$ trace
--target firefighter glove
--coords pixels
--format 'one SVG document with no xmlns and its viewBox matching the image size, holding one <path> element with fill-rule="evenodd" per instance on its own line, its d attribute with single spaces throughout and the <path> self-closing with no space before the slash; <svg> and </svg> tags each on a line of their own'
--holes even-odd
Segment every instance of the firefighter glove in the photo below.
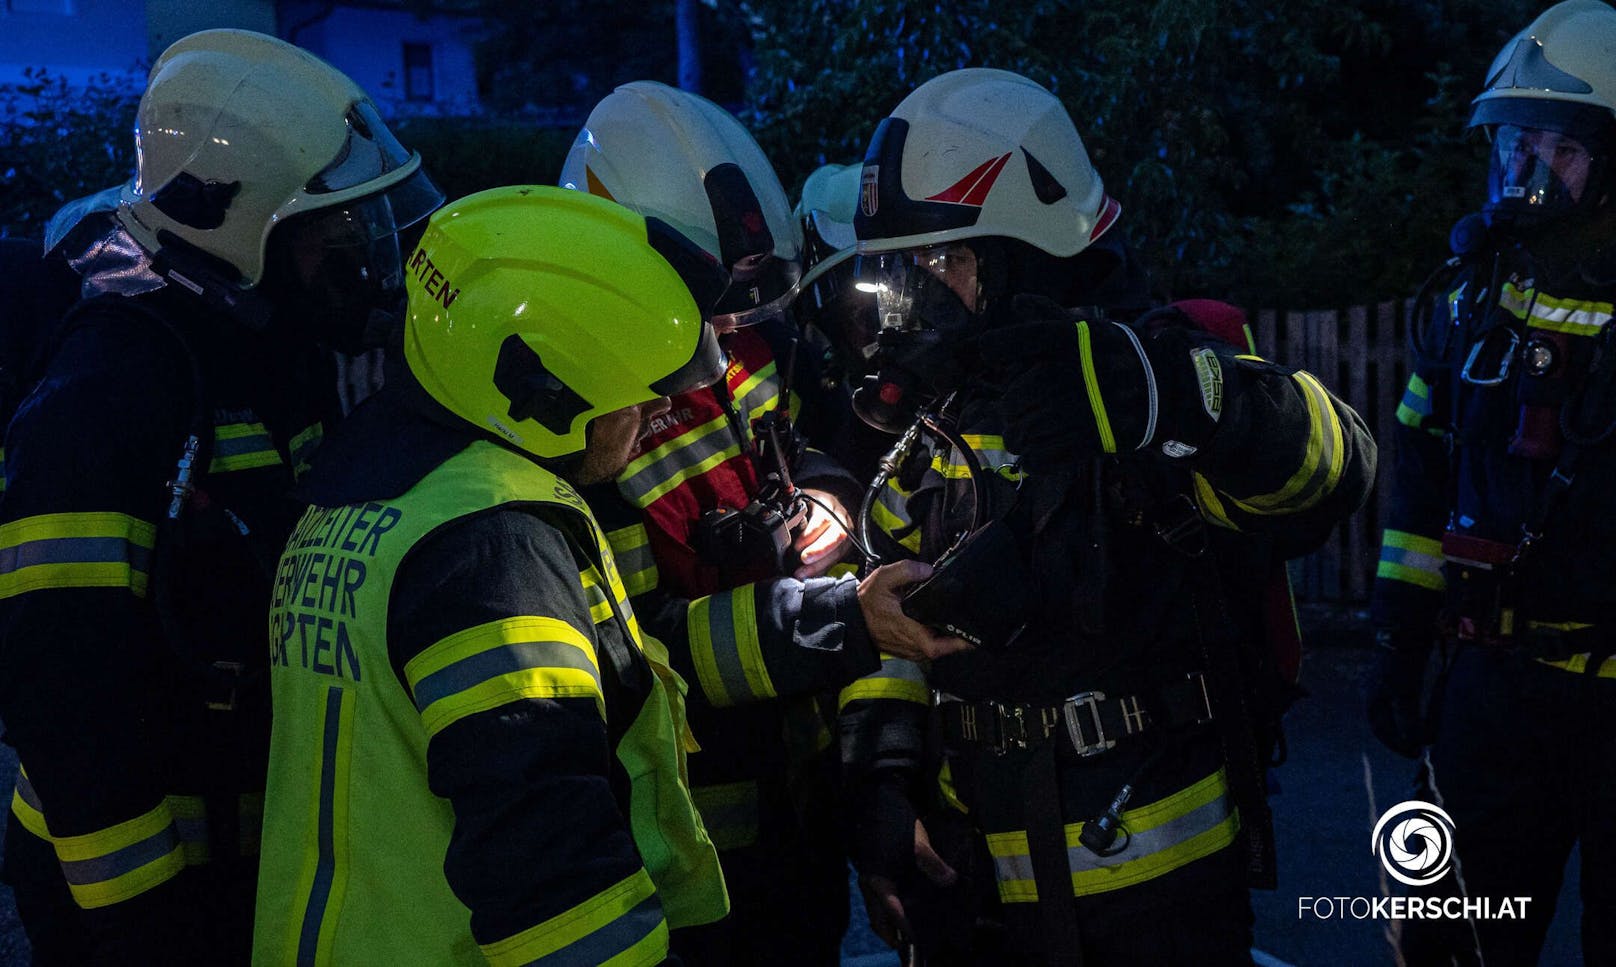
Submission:
<svg viewBox="0 0 1616 967">
<path fill-rule="evenodd" d="M 1191 332 L 1173 327 L 1146 336 L 1114 321 L 1084 319 L 1045 299 L 1025 295 L 1014 298 L 1012 323 L 982 334 L 977 348 L 990 383 L 999 388 L 1006 449 L 1019 455 L 1028 470 L 1048 470 L 1087 456 L 1158 448 L 1172 458 L 1194 454 L 1212 433 L 1222 409 L 1224 368 L 1215 349 L 1199 344 Z"/>
</svg>

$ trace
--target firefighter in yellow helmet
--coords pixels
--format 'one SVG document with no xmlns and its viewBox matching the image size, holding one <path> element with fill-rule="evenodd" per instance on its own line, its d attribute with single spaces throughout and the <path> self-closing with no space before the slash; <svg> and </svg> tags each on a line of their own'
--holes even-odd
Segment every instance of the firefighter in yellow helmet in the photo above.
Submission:
<svg viewBox="0 0 1616 967">
<path fill-rule="evenodd" d="M 269 732 L 264 636 L 271 563 L 296 519 L 287 495 L 338 409 L 330 356 L 316 344 L 355 350 L 402 309 L 402 265 L 397 234 L 442 201 L 414 155 L 394 140 L 365 93 L 334 68 L 281 40 L 242 30 L 212 30 L 185 37 L 157 58 L 136 114 L 137 171 L 127 185 L 74 206 L 52 225 L 52 240 L 79 273 L 83 299 L 47 337 L 49 359 L 7 431 L 6 486 L 0 504 L 0 714 L 21 763 L 7 828 L 4 863 L 37 964 L 241 963 L 249 954 L 261 805 Z"/>
<path fill-rule="evenodd" d="M 551 187 L 509 187 L 471 195 L 437 213 L 407 264 L 409 303 L 401 353 L 382 390 L 359 407 L 332 438 L 299 494 L 310 504 L 277 568 L 269 625 L 274 725 L 254 959 L 258 964 L 660 964 L 668 956 L 669 929 L 714 921 L 728 909 L 722 873 L 685 781 L 685 753 L 697 749 L 684 721 L 682 680 L 668 668 L 665 648 L 642 633 L 609 544 L 575 488 L 614 477 L 669 396 L 721 378 L 724 358 L 692 292 L 711 299 L 723 279 L 677 232 L 608 201 Z"/>
<path fill-rule="evenodd" d="M 667 643 L 674 664 L 692 683 L 691 720 L 704 751 L 692 760 L 693 792 L 722 855 L 736 910 L 723 924 L 680 938 L 675 948 L 690 961 L 716 967 L 757 963 L 835 965 L 848 910 L 846 866 L 836 824 L 836 758 L 831 736 L 835 689 L 880 667 L 879 649 L 921 658 L 958 645 L 901 615 L 896 587 L 930 573 L 919 562 L 903 562 L 860 580 L 827 574 L 852 547 L 844 522 L 860 488 L 849 474 L 815 447 L 845 431 L 846 409 L 820 385 L 818 348 L 804 340 L 786 312 L 799 276 L 801 232 L 769 160 L 739 121 L 711 101 L 652 81 L 623 85 L 594 107 L 563 168 L 562 185 L 605 197 L 681 228 L 729 278 L 711 313 L 728 362 L 723 381 L 676 396 L 616 480 L 584 493 L 607 530 L 646 628 Z"/>
</svg>

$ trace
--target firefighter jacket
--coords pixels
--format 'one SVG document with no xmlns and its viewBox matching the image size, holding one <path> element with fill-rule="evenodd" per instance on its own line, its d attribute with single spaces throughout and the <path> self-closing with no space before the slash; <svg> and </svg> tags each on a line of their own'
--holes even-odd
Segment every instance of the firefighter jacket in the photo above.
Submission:
<svg viewBox="0 0 1616 967">
<path fill-rule="evenodd" d="M 684 722 L 681 683 L 653 638 L 642 637 L 611 553 L 588 510 L 569 485 L 531 459 L 403 404 L 393 383 L 354 413 L 304 492 L 312 504 L 288 543 L 277 572 L 269 628 L 275 720 L 255 948 L 258 963 L 658 964 L 667 956 L 668 928 L 716 921 L 728 910 L 722 875 L 684 779 L 684 754 L 694 746 Z"/>
<path fill-rule="evenodd" d="M 835 761 L 830 725 L 834 690 L 879 666 L 865 632 L 852 576 L 795 581 L 765 564 L 735 573 L 701 550 L 698 536 L 703 515 L 717 508 L 744 509 L 757 495 L 760 476 L 754 453 L 753 421 L 786 404 L 794 418 L 807 411 L 806 434 L 830 436 L 838 409 L 818 397 L 817 361 L 807 345 L 797 349 L 786 323 L 776 321 L 739 330 L 724 337 L 731 363 L 722 383 L 675 397 L 615 484 L 589 489 L 585 495 L 606 529 L 636 609 L 648 631 L 667 644 L 674 667 L 692 685 L 690 721 L 704 751 L 691 762 L 696 795 L 720 848 L 737 848 L 757 843 L 759 812 L 772 797 L 758 782 L 785 784 L 787 771 Z M 796 484 L 837 492 L 846 507 L 856 506 L 857 485 L 827 457 L 809 450 L 797 469 Z M 797 377 L 788 391 L 780 371 L 795 358 Z"/>
<path fill-rule="evenodd" d="M 187 871 L 200 864 L 240 867 L 248 918 L 269 731 L 262 642 L 271 562 L 297 516 L 288 494 L 336 411 L 333 371 L 325 355 L 255 335 L 167 291 L 131 298 L 104 296 L 82 303 L 68 318 L 40 375 L 6 432 L 5 494 L 0 499 L 0 714 L 23 768 L 12 801 L 12 822 L 51 843 L 90 944 L 105 958 L 129 963 L 162 948 L 180 957 L 226 917 Z M 199 437 L 192 494 L 177 523 L 167 521 L 177 464 L 191 434 Z M 234 951 L 204 950 L 201 959 L 220 962 L 246 956 L 245 919 Z"/>
<path fill-rule="evenodd" d="M 1205 681 L 1262 634 L 1261 582 L 1281 560 L 1307 551 L 1364 498 L 1373 479 L 1375 447 L 1360 419 L 1312 376 L 1239 353 L 1206 337 L 1221 366 L 1224 409 L 1210 441 L 1191 457 L 1171 460 L 1157 454 L 1084 459 L 1064 482 L 1024 472 L 1004 445 L 997 409 L 989 399 L 967 403 L 959 415 L 960 437 L 989 477 L 988 494 L 976 496 L 964 455 L 951 446 L 933 443 L 898 472 L 872 509 L 890 553 L 934 560 L 971 521 L 975 499 L 988 499 L 994 519 L 1017 520 L 1004 510 L 1031 501 L 1042 527 L 1014 530 L 1031 589 L 1028 622 L 1018 638 L 1002 650 L 977 649 L 940 658 L 928 669 L 896 658 L 841 692 L 843 764 L 855 789 L 897 782 L 924 808 L 931 781 L 919 782 L 931 730 L 942 731 L 941 801 L 963 813 L 986 840 L 998 900 L 1010 914 L 1031 909 L 1040 898 L 1029 841 L 1028 744 L 1016 745 L 1051 715 L 1050 741 L 1064 742 L 1054 773 L 1072 895 L 1091 899 L 1157 880 L 1236 844 L 1240 826 L 1217 728 L 1189 727 L 1176 736 L 1093 734 L 1101 703 L 1134 696 L 1155 717 L 1184 681 Z M 1115 855 L 1100 855 L 1080 843 L 1085 825 L 1099 817 L 1125 782 L 1135 790 L 1120 819 L 1132 838 Z M 1074 721 L 1090 740 L 1116 741 L 1115 747 L 1079 758 L 1064 735 Z M 1214 889 L 1241 878 L 1228 864 L 1200 864 L 1217 878 L 1179 888 Z M 1191 720 L 1222 714 L 1215 688 L 1210 699 L 1190 688 Z M 1163 409 L 1162 434 L 1172 436 L 1176 415 Z M 1157 762 L 1141 770 L 1149 749 L 1166 749 Z M 991 751 L 975 738 L 996 738 Z"/>
<path fill-rule="evenodd" d="M 1606 375 L 1594 375 L 1595 360 L 1609 361 L 1614 283 L 1593 284 L 1579 275 L 1560 281 L 1505 270 L 1491 289 L 1491 255 L 1479 266 L 1467 266 L 1436 285 L 1412 374 L 1395 416 L 1395 466 L 1372 603 L 1375 625 L 1409 646 L 1424 647 L 1440 633 L 1506 639 L 1540 660 L 1570 671 L 1616 678 L 1616 659 L 1589 664 L 1590 655 L 1610 654 L 1610 612 L 1616 598 L 1608 576 L 1616 571 L 1616 542 L 1605 538 L 1616 529 L 1608 497 L 1616 482 L 1616 453 L 1604 438 L 1616 424 Z M 1528 529 L 1542 532 L 1514 563 L 1483 569 L 1464 563 L 1492 544 L 1512 558 Z M 1450 332 L 1470 332 L 1469 341 L 1451 337 Z"/>
</svg>

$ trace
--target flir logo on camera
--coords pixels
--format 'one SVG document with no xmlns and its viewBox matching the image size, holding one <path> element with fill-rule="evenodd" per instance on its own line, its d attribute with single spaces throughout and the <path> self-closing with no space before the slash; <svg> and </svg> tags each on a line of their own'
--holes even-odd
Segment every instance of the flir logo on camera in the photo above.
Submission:
<svg viewBox="0 0 1616 967">
<path fill-rule="evenodd" d="M 1396 804 L 1380 816 L 1371 833 L 1370 850 L 1391 877 L 1408 886 L 1420 888 L 1435 885 L 1455 869 L 1456 824 L 1441 807 L 1421 800 L 1409 800 Z M 1400 896 L 1298 896 L 1298 919 L 1311 915 L 1317 919 L 1454 919 L 1511 920 L 1524 918 L 1531 897 L 1490 897 L 1409 895 Z"/>
</svg>

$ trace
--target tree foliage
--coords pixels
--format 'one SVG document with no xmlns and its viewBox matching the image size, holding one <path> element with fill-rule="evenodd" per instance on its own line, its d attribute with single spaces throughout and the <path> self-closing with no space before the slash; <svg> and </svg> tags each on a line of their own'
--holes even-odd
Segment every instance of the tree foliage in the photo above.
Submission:
<svg viewBox="0 0 1616 967">
<path fill-rule="evenodd" d="M 1152 0 L 954 0 L 948 4 L 866 0 L 746 0 L 742 9 L 753 30 L 755 63 L 749 120 L 789 185 L 822 162 L 857 160 L 877 122 L 910 90 L 933 75 L 964 66 L 1013 69 L 1047 86 L 1066 103 L 1111 194 L 1123 202 L 1125 230 L 1165 295 L 1207 294 L 1270 305 L 1359 303 L 1406 293 L 1440 255 L 1449 223 L 1476 201 L 1484 155 L 1464 132 L 1465 106 L 1495 51 L 1536 12 L 1533 3 L 1466 0 Z"/>
<path fill-rule="evenodd" d="M 20 85 L 0 89 L 0 235 L 42 237 L 44 222 L 62 203 L 126 181 L 134 169 L 134 144 L 131 136 L 138 93 L 109 75 L 102 75 L 83 87 L 71 86 L 62 78 L 40 69 L 27 69 Z"/>
<path fill-rule="evenodd" d="M 923 80 L 961 66 L 993 66 L 1019 71 L 1052 89 L 1066 103 L 1110 192 L 1124 204 L 1122 228 L 1151 269 L 1162 296 L 1217 295 L 1252 305 L 1299 307 L 1357 304 L 1408 294 L 1443 253 L 1448 225 L 1479 201 L 1484 161 L 1479 139 L 1464 132 L 1467 100 L 1479 89 L 1489 59 L 1538 9 L 1524 0 L 804 0 L 701 0 L 696 4 L 707 95 L 740 111 L 792 190 L 821 162 L 859 160 L 878 121 Z M 622 82 L 639 78 L 676 80 L 675 0 L 623 0 L 607 5 L 561 0 L 532 4 L 469 0 L 490 26 L 479 57 L 485 118 L 400 120 L 397 129 L 451 196 L 499 184 L 554 181 L 575 128 L 594 101 Z M 125 179 L 133 169 L 133 92 L 107 79 L 80 90 L 38 71 L 21 86 L 0 91 L 0 234 L 35 234 L 60 203 Z"/>
</svg>

